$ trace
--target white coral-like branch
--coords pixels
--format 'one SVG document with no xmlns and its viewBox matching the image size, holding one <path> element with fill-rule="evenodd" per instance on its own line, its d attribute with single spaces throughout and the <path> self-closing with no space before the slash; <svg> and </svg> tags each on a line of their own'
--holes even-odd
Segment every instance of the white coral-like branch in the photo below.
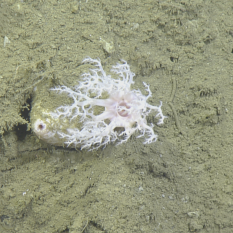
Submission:
<svg viewBox="0 0 233 233">
<path fill-rule="evenodd" d="M 133 77 L 136 75 L 130 71 L 130 68 L 126 61 L 122 60 L 122 62 L 113 67 L 111 71 L 119 77 L 115 79 L 105 73 L 101 64 L 100 60 L 94 59 L 88 57 L 82 62 L 92 64 L 97 68 L 91 69 L 89 73 L 83 73 L 83 78 L 79 85 L 73 88 L 64 86 L 60 86 L 50 89 L 53 91 L 57 91 L 59 94 L 66 93 L 68 97 L 73 98 L 73 104 L 59 107 L 53 112 L 50 112 L 50 116 L 54 119 L 57 119 L 62 125 L 62 120 L 66 119 L 72 122 L 78 119 L 82 124 L 82 128 L 74 127 L 64 129 L 61 127 L 56 129 L 56 133 L 61 140 L 68 146 L 72 146 L 76 148 L 96 149 L 100 147 L 105 147 L 108 143 L 118 141 L 119 144 L 127 141 L 136 130 L 141 134 L 137 137 L 145 137 L 145 143 L 151 143 L 157 141 L 157 136 L 154 132 L 152 124 L 148 126 L 146 118 L 152 110 L 157 112 L 156 117 L 160 118 L 157 125 L 164 123 L 165 117 L 162 112 L 162 102 L 157 106 L 153 106 L 147 103 L 148 98 L 153 97 L 148 84 L 144 83 L 148 96 L 143 95 L 140 90 L 131 90 L 131 85 L 134 84 Z M 93 106 L 99 106 L 104 107 L 104 111 L 95 116 Z M 102 99 L 107 92 L 108 98 Z"/>
</svg>

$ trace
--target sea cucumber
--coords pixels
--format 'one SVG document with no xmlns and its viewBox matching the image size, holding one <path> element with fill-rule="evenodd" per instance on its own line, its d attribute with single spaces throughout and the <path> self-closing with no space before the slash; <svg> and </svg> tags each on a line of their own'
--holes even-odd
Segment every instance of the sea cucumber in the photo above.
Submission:
<svg viewBox="0 0 233 233">
<path fill-rule="evenodd" d="M 143 82 L 148 95 L 144 96 L 140 90 L 130 89 L 134 83 L 133 78 L 136 75 L 131 71 L 127 62 L 123 60 L 112 67 L 112 71 L 118 78 L 114 78 L 106 74 L 101 64 L 100 60 L 88 57 L 82 62 L 92 64 L 95 68 L 82 75 L 82 79 L 77 86 L 72 87 L 68 87 L 64 85 L 50 88 L 50 92 L 55 92 L 57 96 L 64 98 L 70 98 L 72 101 L 68 104 L 58 106 L 55 110 L 45 109 L 35 101 L 34 102 L 31 114 L 31 122 L 34 133 L 41 139 L 49 143 L 56 145 L 64 145 L 76 148 L 87 149 L 91 150 L 106 146 L 109 142 L 116 142 L 120 144 L 127 141 L 133 133 L 138 132 L 138 137 L 145 137 L 144 144 L 155 142 L 158 136 L 154 133 L 153 124 L 148 124 L 146 118 L 153 110 L 158 113 L 154 116 L 158 118 L 158 125 L 163 124 L 165 117 L 161 110 L 162 104 L 161 100 L 159 106 L 150 105 L 147 101 L 152 95 L 149 85 Z"/>
</svg>

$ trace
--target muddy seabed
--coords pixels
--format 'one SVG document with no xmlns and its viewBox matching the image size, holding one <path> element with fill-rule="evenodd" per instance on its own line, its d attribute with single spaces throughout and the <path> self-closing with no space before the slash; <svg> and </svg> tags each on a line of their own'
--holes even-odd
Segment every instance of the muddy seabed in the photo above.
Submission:
<svg viewBox="0 0 233 233">
<path fill-rule="evenodd" d="M 233 2 L 228 0 L 224 1 L 184 0 L 171 1 L 141 0 L 121 1 L 99 0 L 62 1 L 54 0 L 21 1 L 3 0 L 0 5 L 0 130 L 1 134 L 0 167 L 0 232 L 34 233 L 49 232 L 172 232 L 229 233 L 233 231 L 233 157 L 232 152 L 233 128 L 232 81 L 233 53 L 233 23 L 232 16 Z M 137 88 L 143 89 L 142 81 L 149 83 L 153 94 L 150 103 L 157 106 L 163 100 L 163 113 L 168 116 L 164 125 L 154 128 L 160 137 L 156 143 L 144 145 L 142 139 L 137 139 L 135 134 L 127 143 L 119 146 L 109 144 L 106 149 L 90 152 L 51 146 L 38 140 L 30 130 L 30 109 L 33 102 L 33 91 L 36 86 L 76 85 L 79 75 L 84 72 L 82 61 L 87 55 L 93 58 L 99 57 L 106 71 L 120 59 L 125 59 L 136 74 L 135 80 Z M 150 116 L 147 121 L 156 123 L 154 116 Z"/>
</svg>

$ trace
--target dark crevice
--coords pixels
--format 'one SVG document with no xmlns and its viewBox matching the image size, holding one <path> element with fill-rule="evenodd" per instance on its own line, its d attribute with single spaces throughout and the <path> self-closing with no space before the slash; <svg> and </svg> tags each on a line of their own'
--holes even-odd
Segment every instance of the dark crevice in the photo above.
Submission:
<svg viewBox="0 0 233 233">
<path fill-rule="evenodd" d="M 19 141 L 23 141 L 28 133 L 30 133 L 31 132 L 27 131 L 27 124 L 18 124 L 15 128 L 15 130 L 17 137 Z M 30 114 L 32 98 L 30 98 L 32 97 L 28 98 L 26 102 L 22 108 L 21 113 L 22 118 L 26 120 L 28 122 L 30 122 Z"/>
</svg>

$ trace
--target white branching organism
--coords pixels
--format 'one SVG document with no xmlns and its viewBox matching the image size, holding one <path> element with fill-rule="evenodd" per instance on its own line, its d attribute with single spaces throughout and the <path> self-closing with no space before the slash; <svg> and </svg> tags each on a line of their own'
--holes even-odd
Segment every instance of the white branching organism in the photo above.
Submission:
<svg viewBox="0 0 233 233">
<path fill-rule="evenodd" d="M 100 60 L 88 57 L 82 62 L 92 64 L 96 67 L 88 73 L 84 73 L 82 81 L 76 87 L 72 88 L 65 86 L 58 86 L 51 89 L 59 94 L 65 94 L 72 99 L 73 103 L 69 105 L 60 106 L 55 111 L 44 114 L 49 117 L 41 122 L 40 118 L 34 124 L 33 129 L 36 134 L 42 139 L 56 145 L 63 143 L 68 146 L 84 149 L 97 149 L 100 147 L 104 147 L 111 142 L 116 142 L 119 144 L 126 142 L 135 131 L 139 132 L 139 137 L 145 137 L 144 144 L 155 142 L 158 136 L 154 133 L 153 124 L 148 125 L 146 117 L 154 110 L 156 113 L 155 117 L 159 118 L 157 125 L 163 124 L 165 117 L 162 112 L 162 102 L 157 106 L 150 105 L 147 101 L 152 95 L 148 84 L 143 83 L 148 93 L 145 97 L 140 90 L 131 89 L 134 83 L 133 78 L 136 75 L 131 71 L 129 66 L 126 61 L 122 60 L 122 62 L 112 67 L 112 71 L 118 78 L 113 78 L 105 73 L 101 64 Z M 62 127 L 63 122 L 70 122 L 71 127 Z M 53 127 L 46 131 L 46 124 L 53 124 Z M 75 121 L 81 122 L 81 127 L 75 127 Z M 98 107 L 102 109 L 101 111 L 95 111 Z"/>
</svg>

